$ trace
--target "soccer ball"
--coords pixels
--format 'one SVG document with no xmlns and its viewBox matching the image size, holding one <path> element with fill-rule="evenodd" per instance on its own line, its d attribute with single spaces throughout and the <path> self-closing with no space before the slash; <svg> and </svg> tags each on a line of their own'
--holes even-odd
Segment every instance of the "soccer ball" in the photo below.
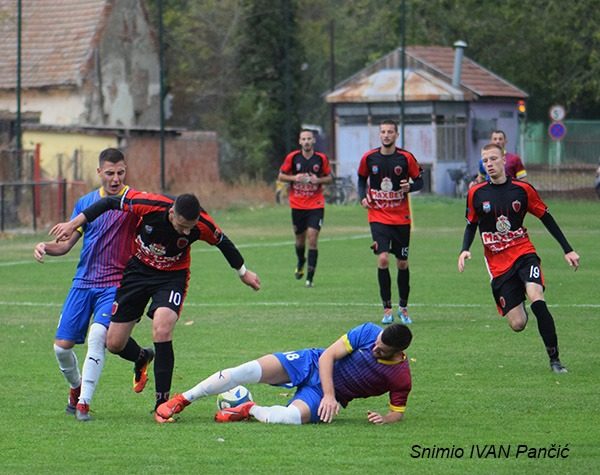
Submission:
<svg viewBox="0 0 600 475">
<path fill-rule="evenodd" d="M 252 395 L 249 390 L 245 387 L 240 385 L 233 388 L 228 391 L 221 393 L 217 396 L 217 406 L 219 410 L 235 407 L 246 402 L 253 400 Z"/>
</svg>

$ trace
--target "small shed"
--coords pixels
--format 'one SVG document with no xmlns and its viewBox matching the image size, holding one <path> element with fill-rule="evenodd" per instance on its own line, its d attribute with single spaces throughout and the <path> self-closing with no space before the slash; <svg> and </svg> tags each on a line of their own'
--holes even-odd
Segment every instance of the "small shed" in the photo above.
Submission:
<svg viewBox="0 0 600 475">
<path fill-rule="evenodd" d="M 482 146 L 488 142 L 492 131 L 498 129 L 504 130 L 508 139 L 508 151 L 515 152 L 519 137 L 518 101 L 529 97 L 525 92 L 464 55 L 465 42 L 456 42 L 454 47 L 432 46 L 411 46 L 406 48 L 404 72 L 402 68 L 402 49 L 398 48 L 337 85 L 334 90 L 326 95 L 326 101 L 334 107 L 336 153 L 335 160 L 337 176 L 350 176 L 356 180 L 356 170 L 363 152 L 379 146 L 379 124 L 381 120 L 392 119 L 402 122 L 402 85 L 404 81 L 404 144 L 400 138 L 398 145 L 412 152 L 425 170 L 426 186 L 429 192 L 451 195 L 455 187 L 448 171 L 459 169 L 475 173 Z"/>
</svg>

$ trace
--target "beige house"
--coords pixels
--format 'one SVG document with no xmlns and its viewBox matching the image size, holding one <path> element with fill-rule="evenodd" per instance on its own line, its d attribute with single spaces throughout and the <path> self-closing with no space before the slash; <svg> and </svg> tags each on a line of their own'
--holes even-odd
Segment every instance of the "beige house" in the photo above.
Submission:
<svg viewBox="0 0 600 475">
<path fill-rule="evenodd" d="M 22 0 L 21 79 L 21 111 L 39 113 L 40 124 L 65 126 L 144 127 L 157 127 L 159 122 L 159 64 L 157 39 L 151 30 L 147 11 L 142 0 Z M 16 112 L 17 52 L 17 2 L 13 0 L 0 0 L 0 111 Z"/>
</svg>

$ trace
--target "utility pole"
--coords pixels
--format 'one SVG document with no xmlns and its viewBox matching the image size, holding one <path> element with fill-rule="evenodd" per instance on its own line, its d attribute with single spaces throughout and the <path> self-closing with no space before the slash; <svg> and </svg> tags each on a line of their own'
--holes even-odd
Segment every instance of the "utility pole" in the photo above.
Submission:
<svg viewBox="0 0 600 475">
<path fill-rule="evenodd" d="M 16 169 L 18 172 L 17 180 L 20 178 L 22 144 L 21 117 L 21 54 L 22 32 L 22 0 L 18 0 L 17 5 L 17 44 L 16 91 L 16 98 L 17 102 L 16 107 L 16 125 L 15 129 L 16 137 L 16 155 L 18 163 Z"/>
<path fill-rule="evenodd" d="M 405 86 L 406 72 L 405 57 L 406 40 L 405 27 L 406 23 L 405 19 L 406 13 L 406 9 L 405 0 L 402 0 L 401 9 L 401 72 L 402 81 L 401 90 L 401 131 L 400 136 L 401 144 L 401 148 L 404 148 L 405 144 Z"/>
<path fill-rule="evenodd" d="M 164 102 L 165 98 L 164 71 L 164 40 L 163 36 L 164 32 L 163 23 L 163 0 L 159 0 L 158 4 L 159 24 L 159 75 L 160 77 L 159 81 L 160 85 L 159 89 L 160 123 L 160 185 L 162 193 L 166 192 L 165 163 L 165 111 L 165 106 Z"/>
</svg>

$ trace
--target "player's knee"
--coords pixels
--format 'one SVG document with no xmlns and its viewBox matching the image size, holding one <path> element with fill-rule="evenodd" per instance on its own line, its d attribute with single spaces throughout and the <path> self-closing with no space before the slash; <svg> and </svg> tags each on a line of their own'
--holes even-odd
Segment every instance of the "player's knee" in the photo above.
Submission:
<svg viewBox="0 0 600 475">
<path fill-rule="evenodd" d="M 382 269 L 384 269 L 388 268 L 389 264 L 389 257 L 388 253 L 380 253 L 378 257 L 378 267 Z"/>
</svg>

